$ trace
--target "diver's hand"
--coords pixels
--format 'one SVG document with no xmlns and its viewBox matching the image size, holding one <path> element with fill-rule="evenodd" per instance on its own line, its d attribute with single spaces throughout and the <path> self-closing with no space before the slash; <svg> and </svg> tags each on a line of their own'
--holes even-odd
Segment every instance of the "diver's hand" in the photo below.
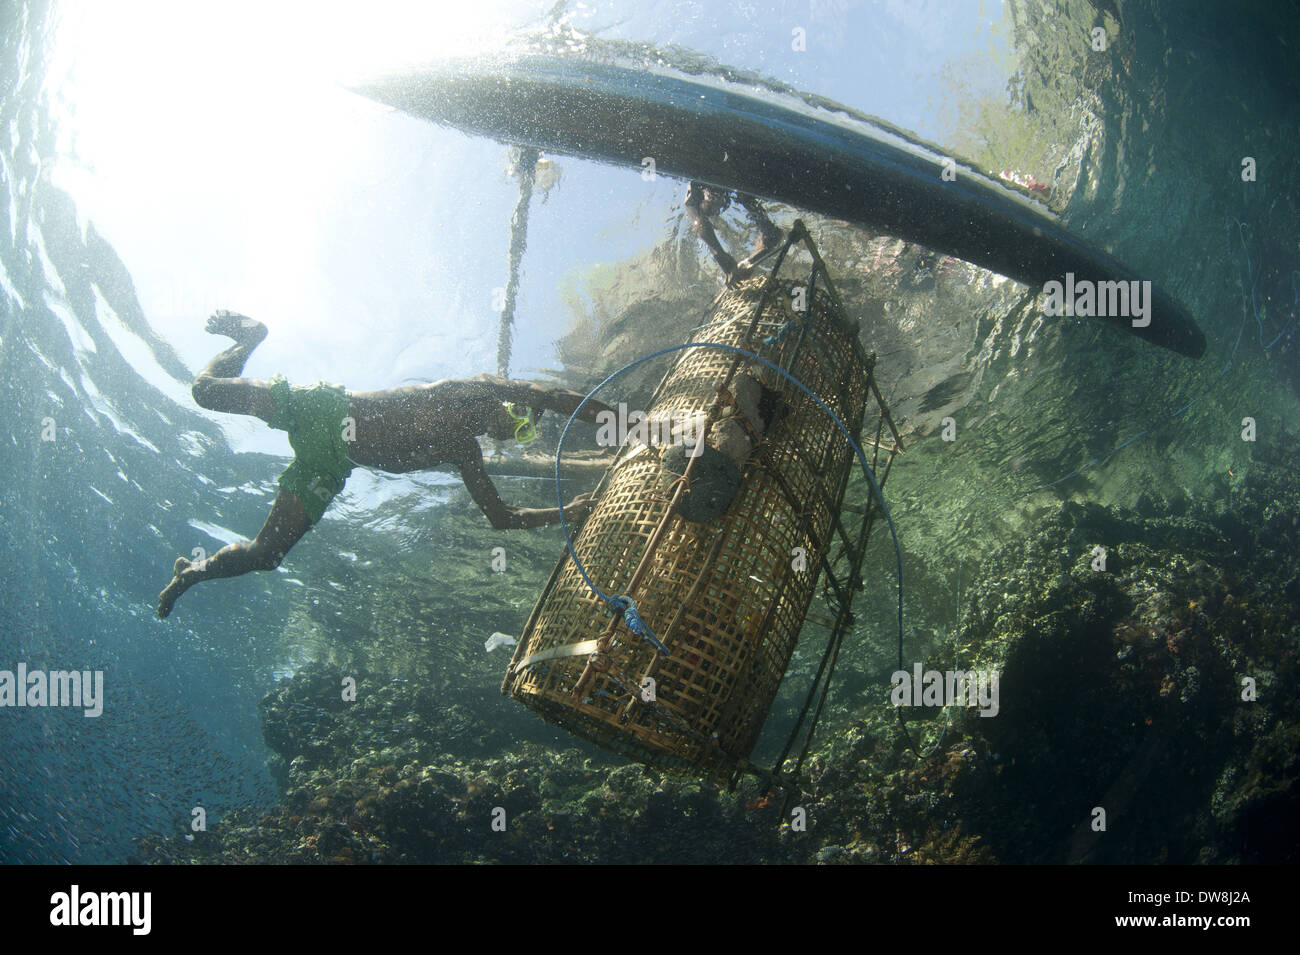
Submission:
<svg viewBox="0 0 1300 955">
<path fill-rule="evenodd" d="M 726 283 L 728 287 L 734 287 L 738 284 L 752 275 L 754 271 L 754 267 L 747 259 L 734 267 L 728 274 Z"/>
<path fill-rule="evenodd" d="M 736 271 L 738 266 L 736 260 L 728 253 L 719 249 L 715 253 L 715 259 L 726 277 L 729 285 L 731 284 L 733 275 Z"/>
<path fill-rule="evenodd" d="M 576 496 L 564 509 L 564 514 L 566 521 L 581 522 L 595 509 L 596 501 L 594 495 L 585 493 Z"/>
</svg>

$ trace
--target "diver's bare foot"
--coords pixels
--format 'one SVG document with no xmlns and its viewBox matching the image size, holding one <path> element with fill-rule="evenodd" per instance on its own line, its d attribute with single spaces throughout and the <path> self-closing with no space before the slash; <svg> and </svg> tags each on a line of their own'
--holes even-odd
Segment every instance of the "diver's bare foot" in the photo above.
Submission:
<svg viewBox="0 0 1300 955">
<path fill-rule="evenodd" d="M 205 330 L 211 334 L 228 336 L 237 342 L 245 344 L 259 342 L 267 336 L 267 328 L 263 323 L 243 315 L 225 310 L 218 310 L 208 318 Z"/>
<path fill-rule="evenodd" d="M 174 577 L 158 598 L 157 609 L 158 616 L 163 619 L 168 617 L 175 602 L 188 587 L 187 583 L 183 582 L 183 576 L 192 566 L 190 561 L 184 557 L 179 557 L 175 563 L 174 568 Z"/>
</svg>

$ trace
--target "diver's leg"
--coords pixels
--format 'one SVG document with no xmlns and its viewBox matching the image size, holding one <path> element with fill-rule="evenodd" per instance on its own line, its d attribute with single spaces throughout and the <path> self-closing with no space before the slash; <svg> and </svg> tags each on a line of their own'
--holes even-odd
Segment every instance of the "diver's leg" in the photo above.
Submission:
<svg viewBox="0 0 1300 955">
<path fill-rule="evenodd" d="M 220 353 L 198 374 L 192 387 L 192 394 L 197 404 L 209 410 L 231 413 L 254 415 L 269 421 L 275 412 L 275 401 L 267 385 L 259 381 L 241 378 L 245 364 L 255 349 L 267 337 L 267 327 L 262 323 L 237 313 L 219 310 L 208 319 L 206 329 L 210 334 L 225 335 L 235 339 L 236 344 Z"/>
<path fill-rule="evenodd" d="M 194 562 L 184 557 L 177 558 L 174 568 L 174 578 L 158 598 L 157 610 L 159 617 L 167 618 L 176 600 L 192 586 L 204 580 L 238 576 L 254 571 L 275 569 L 293 546 L 313 526 L 301 502 L 293 493 L 279 491 L 264 525 L 253 542 L 242 541 L 227 545 L 203 562 Z"/>
</svg>

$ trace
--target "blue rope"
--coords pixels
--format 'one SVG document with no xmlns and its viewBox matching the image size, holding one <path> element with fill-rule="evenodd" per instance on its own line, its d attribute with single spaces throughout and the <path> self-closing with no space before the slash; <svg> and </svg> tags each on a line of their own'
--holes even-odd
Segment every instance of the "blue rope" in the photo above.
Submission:
<svg viewBox="0 0 1300 955">
<path fill-rule="evenodd" d="M 775 371 L 815 401 L 831 418 L 849 442 L 881 506 L 891 534 L 895 551 L 898 586 L 897 618 L 900 647 L 903 639 L 903 590 L 901 550 L 892 518 L 880 487 L 868 465 L 864 454 L 845 425 L 827 404 L 796 378 L 767 359 L 737 347 L 720 343 L 696 342 L 667 347 L 632 362 L 615 371 L 594 387 L 583 399 L 568 419 L 557 446 L 555 467 L 557 503 L 560 509 L 561 525 L 569 555 L 589 588 L 606 604 L 612 613 L 621 616 L 631 632 L 653 644 L 661 652 L 668 656 L 671 652 L 655 635 L 641 617 L 633 600 L 627 596 L 605 594 L 593 582 L 574 551 L 563 509 L 564 505 L 561 484 L 561 459 L 564 442 L 574 421 L 588 402 L 609 383 L 628 371 L 661 356 L 692 348 L 706 348 L 732 352 L 756 361 Z"/>
<path fill-rule="evenodd" d="M 641 617 L 634 601 L 629 596 L 613 596 L 606 599 L 613 612 L 622 614 L 625 623 L 633 634 L 640 636 L 665 655 L 671 655 L 670 651 L 657 637 Z M 574 553 L 570 547 L 570 554 Z"/>
<path fill-rule="evenodd" d="M 776 333 L 765 337 L 762 341 L 766 345 L 771 346 L 783 342 L 794 328 L 803 326 L 811 321 L 811 317 L 806 314 L 801 320 L 797 315 L 782 322 Z M 811 280 L 808 287 L 811 288 Z"/>
<path fill-rule="evenodd" d="M 791 330 L 796 327 L 797 323 L 793 320 L 786 320 L 781 325 L 776 333 L 768 336 L 763 339 L 763 344 L 768 345 L 774 345 L 783 342 L 788 336 Z"/>
</svg>

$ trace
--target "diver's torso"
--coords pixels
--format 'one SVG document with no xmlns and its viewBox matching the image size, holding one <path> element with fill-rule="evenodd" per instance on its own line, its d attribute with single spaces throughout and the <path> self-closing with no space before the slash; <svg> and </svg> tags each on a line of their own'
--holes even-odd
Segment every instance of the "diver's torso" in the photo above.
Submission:
<svg viewBox="0 0 1300 955">
<path fill-rule="evenodd" d="M 370 392 L 351 393 L 351 414 L 356 424 L 355 439 L 350 446 L 349 455 L 355 464 L 395 473 L 403 473 L 446 465 L 459 465 L 467 455 L 481 453 L 475 437 L 481 414 L 476 402 L 466 402 L 456 390 L 440 383 Z"/>
</svg>

